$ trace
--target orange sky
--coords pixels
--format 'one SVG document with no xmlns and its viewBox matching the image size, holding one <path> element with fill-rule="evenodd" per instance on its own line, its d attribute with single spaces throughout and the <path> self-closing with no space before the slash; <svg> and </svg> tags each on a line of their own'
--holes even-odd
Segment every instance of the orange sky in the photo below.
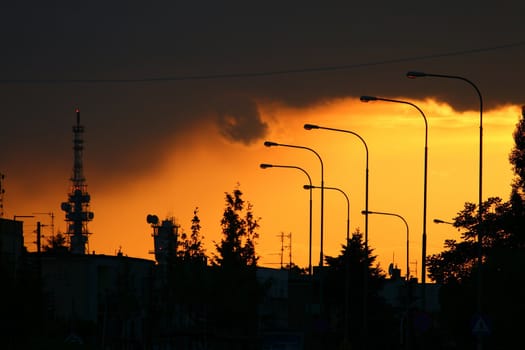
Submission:
<svg viewBox="0 0 525 350">
<path fill-rule="evenodd" d="M 406 71 L 415 70 L 471 78 L 484 95 L 484 140 L 483 197 L 496 196 L 508 199 L 512 177 L 508 156 L 513 146 L 512 133 L 521 113 L 525 75 L 524 2 L 513 0 L 502 6 L 472 6 L 468 2 L 410 3 L 342 2 L 328 6 L 269 2 L 261 6 L 207 2 L 172 2 L 161 4 L 90 2 L 49 7 L 32 0 L 5 3 L 0 31 L 4 51 L 0 57 L 0 172 L 5 174 L 4 217 L 53 212 L 55 231 L 66 229 L 60 204 L 67 199 L 73 167 L 72 134 L 76 107 L 80 108 L 85 141 L 84 168 L 94 219 L 89 226 L 91 233 L 89 251 L 114 255 L 120 248 L 126 255 L 153 259 L 151 228 L 146 222 L 146 215 L 173 216 L 186 231 L 190 228 L 193 211 L 198 206 L 208 255 L 215 251 L 213 242 L 219 240 L 225 192 L 231 192 L 238 184 L 260 220 L 258 252 L 262 266 L 279 266 L 281 245 L 279 234 L 292 234 L 292 261 L 303 268 L 308 264 L 308 192 L 302 188 L 308 178 L 296 169 L 259 169 L 260 162 L 303 167 L 320 186 L 320 163 L 313 153 L 301 149 L 263 147 L 264 140 L 313 148 L 323 159 L 325 186 L 339 188 L 349 196 L 351 204 L 351 231 L 364 230 L 365 152 L 360 140 L 352 135 L 324 130 L 303 130 L 304 122 L 354 131 L 365 139 L 369 148 L 369 210 L 401 214 L 410 226 L 411 274 L 420 277 L 423 197 L 424 123 L 418 111 L 410 106 L 385 102 L 360 103 L 359 95 L 374 95 L 416 103 L 425 113 L 429 123 L 427 254 L 439 252 L 445 239 L 459 236 L 450 225 L 434 225 L 433 218 L 451 220 L 467 201 L 478 203 L 479 102 L 469 85 L 449 79 L 406 79 Z M 369 242 L 385 271 L 392 261 L 405 270 L 405 226 L 397 217 L 369 216 Z M 324 255 L 337 255 L 346 236 L 346 201 L 338 191 L 326 191 L 324 216 Z M 313 191 L 313 264 L 319 264 L 320 190 Z M 26 245 L 33 250 L 35 221 L 51 224 L 49 214 L 26 219 Z M 45 226 L 44 234 L 49 235 L 51 226 Z"/>
<path fill-rule="evenodd" d="M 224 206 L 224 192 L 231 192 L 238 182 L 245 199 L 252 203 L 255 215 L 261 217 L 257 253 L 261 256 L 260 265 L 278 267 L 281 247 L 280 233 L 292 234 L 292 257 L 295 264 L 305 268 L 308 263 L 308 224 L 309 194 L 302 186 L 308 183 L 305 174 L 296 169 L 259 169 L 259 163 L 300 166 L 309 173 L 315 186 L 320 184 L 320 162 L 310 151 L 285 147 L 263 147 L 263 140 L 252 145 L 233 143 L 225 139 L 214 124 L 197 125 L 174 140 L 152 160 L 151 170 L 132 181 L 126 180 L 109 190 L 97 188 L 97 177 L 90 175 L 91 163 L 97 161 L 90 155 L 89 140 L 98 138 L 86 128 L 85 171 L 94 219 L 89 225 L 91 235 L 88 249 L 100 254 L 114 254 L 120 249 L 129 256 L 153 259 L 151 229 L 146 222 L 146 214 L 157 214 L 161 219 L 172 215 L 185 231 L 189 231 L 194 208 L 198 206 L 207 254 L 215 252 L 213 242 L 220 240 L 220 220 Z M 395 213 L 407 219 L 410 231 L 410 254 L 411 274 L 420 278 L 423 193 L 424 122 L 418 111 L 410 106 L 385 102 L 361 103 L 357 97 L 327 101 L 310 108 L 297 108 L 260 102 L 258 106 L 262 119 L 269 126 L 266 140 L 313 148 L 323 159 L 325 186 L 339 188 L 349 196 L 351 210 L 350 219 L 351 233 L 358 228 L 364 232 L 364 218 L 360 211 L 364 208 L 365 152 L 362 143 L 353 135 L 323 130 L 304 131 L 303 124 L 308 123 L 357 132 L 366 142 L 369 149 L 369 210 Z M 458 112 L 445 103 L 432 100 L 417 101 L 402 97 L 394 97 L 417 104 L 424 111 L 429 125 L 428 148 L 428 206 L 427 216 L 428 254 L 440 252 L 444 239 L 459 238 L 458 232 L 449 225 L 437 225 L 432 222 L 433 217 L 451 221 L 466 201 L 478 202 L 479 111 Z M 520 115 L 520 106 L 510 105 L 484 112 L 484 140 L 483 197 L 496 196 L 508 200 L 512 173 L 507 157 L 513 145 L 512 133 Z M 369 243 L 384 270 L 394 261 L 405 275 L 406 238 L 405 225 L 399 218 L 372 214 L 369 218 Z M 55 231 L 65 231 L 64 217 L 59 203 L 65 200 L 69 183 L 64 179 L 61 193 L 43 193 L 32 202 L 17 203 L 17 188 L 10 189 L 8 176 L 3 183 L 6 188 L 4 211 L 6 217 L 29 214 L 33 212 L 54 212 Z M 341 193 L 326 190 L 324 216 L 324 255 L 338 255 L 346 234 L 347 204 Z M 320 190 L 313 190 L 313 265 L 319 263 Z M 34 251 L 32 230 L 36 219 L 25 219 L 26 246 Z M 38 214 L 38 219 L 45 224 L 50 224 L 49 216 Z M 50 233 L 50 227 L 44 227 L 44 234 Z M 289 261 L 287 249 L 284 260 Z"/>
</svg>

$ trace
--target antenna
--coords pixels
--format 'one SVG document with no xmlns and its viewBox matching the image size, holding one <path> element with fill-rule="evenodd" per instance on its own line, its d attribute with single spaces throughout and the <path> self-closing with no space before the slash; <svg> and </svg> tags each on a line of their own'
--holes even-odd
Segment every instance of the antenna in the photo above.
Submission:
<svg viewBox="0 0 525 350">
<path fill-rule="evenodd" d="M 146 215 L 146 222 L 151 225 L 153 232 L 151 235 L 154 240 L 154 252 L 156 261 L 164 268 L 171 260 L 175 256 L 177 247 L 178 233 L 179 226 L 172 217 L 164 220 L 160 221 L 157 215 L 151 214 Z"/>
<path fill-rule="evenodd" d="M 291 270 L 292 262 L 292 255 L 291 242 L 291 238 L 292 234 L 290 233 L 286 235 L 282 232 L 278 235 L 281 239 L 280 265 L 281 269 L 285 266 L 283 266 L 284 253 L 285 249 L 289 249 L 289 267 Z M 285 246 L 284 242 L 285 238 L 289 238 L 289 244 Z"/>
<path fill-rule="evenodd" d="M 50 223 L 51 231 L 51 235 L 54 236 L 54 213 L 52 212 L 34 212 L 31 214 L 36 215 L 46 215 L 50 216 L 51 220 L 51 225 Z M 46 226 L 48 225 L 44 225 L 42 226 Z"/>
<path fill-rule="evenodd" d="M 83 136 L 84 128 L 80 123 L 80 113 L 79 108 L 75 108 L 77 124 L 72 128 L 74 136 L 73 143 L 74 157 L 73 174 L 70 179 L 71 183 L 71 188 L 68 197 L 68 201 L 61 204 L 61 209 L 66 212 L 67 231 L 66 233 L 70 238 L 70 251 L 75 254 L 85 254 L 88 241 L 89 232 L 86 224 L 93 219 L 94 215 L 89 209 L 90 196 L 87 191 L 87 187 L 83 173 Z"/>
</svg>

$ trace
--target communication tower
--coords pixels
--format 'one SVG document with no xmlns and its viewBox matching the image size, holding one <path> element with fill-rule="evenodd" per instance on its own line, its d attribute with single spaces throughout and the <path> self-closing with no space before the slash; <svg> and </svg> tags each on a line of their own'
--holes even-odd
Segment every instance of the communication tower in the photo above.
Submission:
<svg viewBox="0 0 525 350">
<path fill-rule="evenodd" d="M 70 251 L 75 254 L 85 254 L 88 241 L 89 232 L 86 224 L 93 219 L 94 215 L 89 209 L 90 196 L 87 191 L 87 187 L 83 173 L 83 164 L 82 160 L 83 150 L 83 140 L 82 136 L 85 128 L 80 124 L 80 112 L 78 108 L 76 110 L 77 121 L 76 125 L 72 128 L 74 136 L 73 143 L 74 157 L 73 174 L 71 178 L 71 188 L 68 197 L 68 201 L 61 204 L 61 208 L 66 214 L 67 230 L 66 234 L 70 237 Z"/>
<path fill-rule="evenodd" d="M 175 257 L 176 253 L 179 226 L 175 222 L 173 218 L 168 218 L 160 222 L 158 216 L 149 214 L 146 218 L 147 223 L 149 223 L 153 229 L 152 237 L 154 238 L 154 250 L 155 258 L 159 265 L 167 265 Z"/>
</svg>

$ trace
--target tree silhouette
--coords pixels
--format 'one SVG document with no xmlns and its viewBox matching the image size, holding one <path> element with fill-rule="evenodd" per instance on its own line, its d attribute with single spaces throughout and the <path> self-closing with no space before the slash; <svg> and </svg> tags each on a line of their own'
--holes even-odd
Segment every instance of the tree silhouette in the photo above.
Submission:
<svg viewBox="0 0 525 350">
<path fill-rule="evenodd" d="M 184 232 L 181 233 L 179 245 L 179 249 L 177 253 L 178 257 L 181 262 L 198 263 L 206 263 L 206 255 L 205 250 L 203 246 L 203 241 L 204 237 L 200 233 L 201 228 L 200 223 L 200 219 L 198 216 L 198 206 L 194 211 L 194 215 L 192 219 L 191 232 L 189 236 Z"/>
<path fill-rule="evenodd" d="M 258 317 L 257 309 L 262 291 L 257 281 L 256 274 L 256 266 L 258 258 L 255 252 L 255 244 L 258 237 L 257 229 L 259 224 L 253 213 L 252 205 L 242 199 L 242 193 L 237 186 L 232 193 L 226 193 L 226 205 L 221 222 L 223 237 L 220 242 L 215 244 L 218 253 L 214 255 L 213 266 L 215 270 L 213 292 L 213 311 L 211 323 L 214 324 L 215 335 L 225 348 L 238 348 L 249 349 L 256 348 L 257 343 Z"/>
<path fill-rule="evenodd" d="M 515 175 L 511 185 L 510 201 L 504 202 L 501 198 L 492 197 L 483 202 L 481 207 L 482 219 L 481 228 L 477 216 L 478 207 L 472 203 L 467 203 L 454 219 L 454 226 L 462 231 L 461 241 L 445 240 L 445 251 L 431 256 L 428 264 L 430 278 L 442 285 L 440 293 L 442 323 L 461 348 L 472 347 L 474 340 L 470 325 L 477 312 L 474 296 L 481 291 L 481 308 L 491 325 L 491 335 L 483 340 L 489 347 L 508 348 L 519 342 L 520 328 L 514 320 L 519 319 L 525 312 L 525 305 L 522 301 L 522 296 L 525 291 L 525 236 L 525 108 L 513 134 L 515 145 L 509 156 Z M 480 271 L 477 261 L 478 247 L 476 241 L 476 233 L 482 231 L 482 265 Z M 478 289 L 478 274 L 481 274 L 481 290 Z"/>
<path fill-rule="evenodd" d="M 67 237 L 63 234 L 59 232 L 56 232 L 58 233 L 47 238 L 47 242 L 43 247 L 43 251 L 49 253 L 57 253 L 61 254 L 66 253 L 69 251 L 67 243 Z"/>
<path fill-rule="evenodd" d="M 220 242 L 215 244 L 218 255 L 214 254 L 214 265 L 230 268 L 241 267 L 248 267 L 255 268 L 259 257 L 255 254 L 255 244 L 258 237 L 257 230 L 259 226 L 258 219 L 254 217 L 252 204 L 242 199 L 242 193 L 238 186 L 230 193 L 225 193 L 226 197 L 226 207 L 221 221 L 221 225 L 223 237 Z"/>
<path fill-rule="evenodd" d="M 525 220 L 525 106 L 522 106 L 522 115 L 516 126 L 513 136 L 515 145 L 509 157 L 509 160 L 513 167 L 514 175 L 510 200 L 512 211 L 512 216 L 508 219 L 508 223 L 513 234 L 512 238 L 515 244 L 525 248 L 525 236 L 524 232 Z"/>
<path fill-rule="evenodd" d="M 525 201 L 525 105 L 522 108 L 522 114 L 520 119 L 516 125 L 513 135 L 515 145 L 509 156 L 509 161 L 513 165 L 513 169 L 515 176 L 512 185 L 512 191 L 520 196 L 521 201 Z"/>
<path fill-rule="evenodd" d="M 352 348 L 361 346 L 363 341 L 361 331 L 363 323 L 362 303 L 364 288 L 363 270 L 368 272 L 368 284 L 367 289 L 369 305 L 369 318 L 372 328 L 383 336 L 372 341 L 375 346 L 380 346 L 381 341 L 385 345 L 392 341 L 398 334 L 392 332 L 396 329 L 393 312 L 379 295 L 385 281 L 386 275 L 376 262 L 377 256 L 373 255 L 373 249 L 368 248 L 368 257 L 362 234 L 357 230 L 352 235 L 347 244 L 343 244 L 339 255 L 334 257 L 330 256 L 324 257 L 328 266 L 323 278 L 324 286 L 324 299 L 329 315 L 335 315 L 336 333 L 341 344 L 345 330 L 344 318 L 345 302 L 348 302 L 349 318 L 348 324 L 349 338 L 352 343 Z"/>
<path fill-rule="evenodd" d="M 470 347 L 474 341 L 469 324 L 477 312 L 475 296 L 478 292 L 477 277 L 482 272 L 482 310 L 491 323 L 495 325 L 491 336 L 484 340 L 487 344 L 497 344 L 497 347 L 509 347 L 514 343 L 519 332 L 514 320 L 525 312 L 525 307 L 520 296 L 525 290 L 521 286 L 525 285 L 525 277 L 523 273 L 525 266 L 525 252 L 521 244 L 517 244 L 515 227 L 513 223 L 514 214 L 510 202 L 503 202 L 499 197 L 493 197 L 482 203 L 483 232 L 482 245 L 483 263 L 481 272 L 477 264 L 478 249 L 475 236 L 477 229 L 477 206 L 472 203 L 466 203 L 464 208 L 454 220 L 454 225 L 463 230 L 461 241 L 449 240 L 445 242 L 446 251 L 430 256 L 428 265 L 430 277 L 442 286 L 440 293 L 442 324 L 448 328 L 450 333 L 462 347 Z"/>
</svg>

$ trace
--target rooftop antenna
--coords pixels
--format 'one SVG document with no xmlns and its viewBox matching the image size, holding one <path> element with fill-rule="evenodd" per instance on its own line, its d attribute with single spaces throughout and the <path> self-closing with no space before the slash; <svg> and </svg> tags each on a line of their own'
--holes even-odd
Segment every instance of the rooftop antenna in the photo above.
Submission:
<svg viewBox="0 0 525 350">
<path fill-rule="evenodd" d="M 73 143 L 74 157 L 73 174 L 70 179 L 71 183 L 71 188 L 68 197 L 68 201 L 61 204 L 61 209 L 66 212 L 67 231 L 66 233 L 70 239 L 70 251 L 75 254 L 85 254 L 88 241 L 89 232 L 86 224 L 93 219 L 94 215 L 89 209 L 90 196 L 87 191 L 87 187 L 83 173 L 83 140 L 82 136 L 85 128 L 80 123 L 80 113 L 79 108 L 76 108 L 76 125 L 72 128 L 74 136 Z"/>
<path fill-rule="evenodd" d="M 291 233 L 287 234 L 283 232 L 281 232 L 279 236 L 281 239 L 280 263 L 281 270 L 282 269 L 284 268 L 284 253 L 285 249 L 289 249 L 289 267 L 291 270 L 292 262 L 292 252 L 291 243 L 292 245 L 291 239 L 292 235 Z M 285 238 L 289 238 L 289 245 L 285 245 L 284 242 Z"/>
</svg>

